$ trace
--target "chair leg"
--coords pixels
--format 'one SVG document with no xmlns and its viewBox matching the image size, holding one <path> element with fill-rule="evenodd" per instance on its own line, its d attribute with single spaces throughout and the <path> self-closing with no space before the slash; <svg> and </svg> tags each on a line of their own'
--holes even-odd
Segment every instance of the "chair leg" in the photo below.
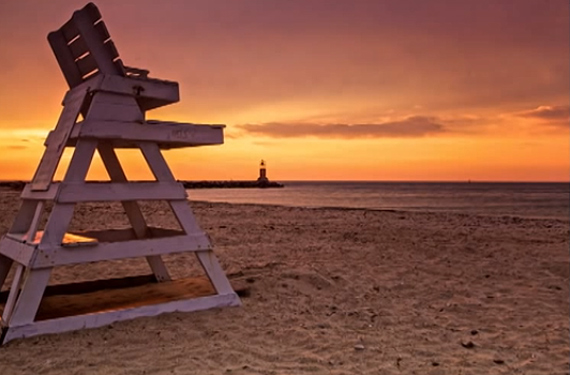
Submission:
<svg viewBox="0 0 570 375">
<path fill-rule="evenodd" d="M 218 294 L 226 294 L 235 293 L 231 285 L 212 250 L 208 250 L 206 251 L 197 251 L 196 255 L 210 281 L 216 290 Z"/>
<path fill-rule="evenodd" d="M 98 151 L 106 169 L 112 181 L 119 182 L 127 182 L 127 178 L 112 146 L 108 143 L 100 142 L 98 146 Z M 124 201 L 121 202 L 127 216 L 138 238 L 144 238 L 148 232 L 148 227 L 145 220 L 139 205 L 136 201 Z M 167 281 L 171 280 L 169 273 L 161 257 L 157 255 L 145 257 L 158 282 Z"/>
<path fill-rule="evenodd" d="M 163 261 L 161 255 L 157 255 L 153 256 L 146 256 L 146 260 L 155 276 L 156 281 L 160 282 L 165 281 L 170 281 L 171 277 L 166 266 Z"/>
<path fill-rule="evenodd" d="M 0 288 L 2 287 L 6 279 L 13 262 L 11 259 L 5 256 L 0 254 Z"/>
<path fill-rule="evenodd" d="M 34 320 L 37 312 L 51 273 L 51 268 L 47 268 L 45 269 L 36 269 L 30 270 L 25 278 L 21 291 L 17 299 L 11 315 L 7 321 L 9 326 L 19 326 L 32 323 Z M 11 293 L 16 291 L 11 291 Z"/>
<path fill-rule="evenodd" d="M 24 266 L 18 263 L 16 269 L 10 290 L 8 298 L 4 307 L 2 318 L 3 322 L 9 322 L 12 315 L 13 309 L 20 291 L 21 281 L 23 274 L 24 270 Z"/>
</svg>

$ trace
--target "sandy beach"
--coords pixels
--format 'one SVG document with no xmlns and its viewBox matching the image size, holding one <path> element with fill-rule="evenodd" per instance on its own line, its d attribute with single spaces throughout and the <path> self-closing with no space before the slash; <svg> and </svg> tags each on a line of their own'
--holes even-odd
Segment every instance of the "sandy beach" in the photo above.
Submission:
<svg viewBox="0 0 570 375">
<path fill-rule="evenodd" d="M 0 349 L 0 374 L 432 374 L 569 374 L 569 222 L 562 220 L 530 219 L 439 213 L 381 211 L 350 209 L 317 209 L 191 202 L 202 228 L 211 236 L 218 256 L 233 284 L 245 291 L 242 307 L 142 318 L 96 329 L 12 341 Z M 148 265 L 141 259 L 65 267 L 55 270 L 51 283 L 148 274 Z M 93 229 L 128 225 L 119 205 L 78 205 L 73 229 Z M 4 190 L 0 192 L 0 235 L 7 232 L 19 206 L 19 192 Z M 192 254 L 168 257 L 167 263 L 175 278 L 199 272 Z M 162 203 L 145 203 L 144 212 L 154 225 L 173 226 L 173 219 Z"/>
</svg>

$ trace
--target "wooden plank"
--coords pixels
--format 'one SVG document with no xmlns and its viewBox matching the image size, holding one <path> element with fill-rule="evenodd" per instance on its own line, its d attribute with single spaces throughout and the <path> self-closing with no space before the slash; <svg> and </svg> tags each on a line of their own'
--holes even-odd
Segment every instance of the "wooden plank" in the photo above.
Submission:
<svg viewBox="0 0 570 375">
<path fill-rule="evenodd" d="M 82 77 L 82 78 L 92 73 L 96 70 L 98 70 L 98 66 L 97 62 L 94 57 L 91 53 L 85 55 L 81 58 L 76 61 L 75 62 L 80 73 Z"/>
<path fill-rule="evenodd" d="M 170 229 L 155 227 L 147 227 L 148 235 L 142 238 L 137 236 L 133 228 L 110 229 L 76 232 L 75 234 L 95 239 L 101 242 L 115 242 L 128 241 L 140 239 L 144 239 L 169 237 L 186 235 L 182 230 Z"/>
<path fill-rule="evenodd" d="M 180 98 L 179 95 L 179 86 L 178 82 L 157 79 L 147 78 L 125 77 L 113 76 L 102 82 L 101 90 L 118 91 L 126 93 L 134 94 L 140 97 L 145 97 L 150 98 L 161 99 L 170 103 L 178 102 Z M 132 89 L 136 87 L 136 91 Z"/>
<path fill-rule="evenodd" d="M 40 201 L 37 205 L 35 210 L 34 215 L 29 228 L 24 235 L 23 240 L 28 243 L 33 243 L 39 228 L 40 220 L 44 210 L 44 202 Z"/>
<path fill-rule="evenodd" d="M 14 339 L 34 336 L 43 334 L 58 333 L 88 328 L 94 328 L 104 326 L 115 322 L 133 319 L 141 317 L 146 317 L 159 315 L 164 313 L 179 312 L 190 312 L 225 307 L 242 305 L 239 298 L 235 293 L 230 294 L 210 296 L 145 306 L 96 314 L 91 314 L 68 317 L 37 322 L 20 326 L 10 326 L 7 330 L 2 345 Z"/>
<path fill-rule="evenodd" d="M 137 295 L 138 301 L 136 306 L 150 304 L 148 299 L 142 300 L 138 297 L 143 296 L 149 291 L 160 292 L 163 296 L 157 296 L 152 302 L 165 302 L 216 294 L 215 290 L 209 281 L 205 276 L 200 276 L 176 279 L 165 283 L 157 283 L 153 274 L 74 282 L 66 284 L 52 284 L 47 286 L 36 320 L 44 320 L 74 315 L 79 315 L 74 308 L 60 309 L 58 303 L 61 299 L 68 298 L 75 300 L 72 304 L 89 305 L 79 309 L 88 313 L 97 312 L 113 309 L 120 305 L 124 308 L 128 303 L 132 307 L 132 298 L 126 294 Z M 236 274 L 236 277 L 230 277 L 232 286 L 239 296 L 251 289 L 246 280 L 245 276 Z M 112 297 L 127 297 L 121 301 L 112 301 L 108 299 L 100 298 L 105 302 L 105 306 L 99 307 L 93 306 L 93 298 L 94 294 L 102 295 L 111 292 Z M 0 311 L 1 311 L 10 291 L 6 290 L 0 292 Z"/>
<path fill-rule="evenodd" d="M 10 321 L 16 300 L 20 291 L 20 288 L 22 277 L 24 270 L 24 266 L 21 264 L 17 264 L 16 269 L 9 293 L 6 303 L 2 312 L 2 321 L 5 322 L 10 322 Z"/>
<path fill-rule="evenodd" d="M 80 10 L 78 11 L 86 15 L 87 19 L 93 24 L 102 19 L 102 16 L 96 5 L 91 2 L 86 5 Z"/>
<path fill-rule="evenodd" d="M 139 85 L 141 89 L 139 94 L 142 96 L 161 98 L 177 101 L 179 100 L 179 82 L 155 79 L 141 79 L 130 77 L 126 77 L 106 74 L 99 89 L 102 91 L 125 94 L 129 95 L 136 94 L 133 89 L 133 85 Z"/>
<path fill-rule="evenodd" d="M 12 235 L 9 234 L 0 239 L 0 253 L 1 255 L 26 266 L 28 266 L 33 258 L 35 254 L 35 246 L 19 241 L 17 237 L 9 237 Z"/>
<path fill-rule="evenodd" d="M 46 320 L 88 314 L 97 314 L 115 310 L 123 310 L 143 306 L 215 295 L 215 290 L 207 278 L 203 277 L 192 277 L 161 283 L 156 283 L 153 278 L 143 285 L 128 285 L 122 288 L 89 291 L 84 293 L 70 293 L 63 295 L 47 295 L 50 290 L 49 285 L 44 294 L 44 298 L 37 314 L 36 321 Z"/>
<path fill-rule="evenodd" d="M 114 63 L 117 69 L 122 72 L 121 76 L 127 77 L 127 71 L 121 59 L 120 58 L 116 58 L 118 59 L 115 59 Z"/>
<path fill-rule="evenodd" d="M 92 56 L 89 58 L 90 55 L 86 55 L 89 51 L 84 39 L 80 37 L 74 40 L 68 47 L 72 55 L 76 60 L 75 62 L 82 76 L 86 75 L 98 68 L 97 64 L 95 60 Z M 110 56 L 113 60 L 119 56 L 118 50 L 112 40 L 108 40 L 104 45 Z M 80 59 L 78 58 L 83 57 Z"/>
<path fill-rule="evenodd" d="M 210 247 L 207 251 L 199 251 L 195 253 L 206 274 L 215 288 L 217 292 L 221 294 L 228 293 L 233 290 L 228 280 L 215 255 Z M 199 226 L 193 214 L 188 202 L 176 201 L 170 201 L 169 203 L 179 223 L 186 233 L 192 233 L 199 230 Z"/>
<path fill-rule="evenodd" d="M 97 243 L 96 239 L 81 235 L 66 232 L 63 237 L 61 245 L 65 246 L 74 245 L 78 243 L 82 245 L 93 245 Z M 21 234 L 7 234 L 6 237 L 17 242 L 24 243 L 29 246 L 34 246 L 34 247 L 40 243 L 44 233 L 44 231 L 37 231 L 32 241 L 27 239 L 28 237 L 27 233 Z"/>
<path fill-rule="evenodd" d="M 111 145 L 106 142 L 99 142 L 98 151 L 106 169 L 112 181 L 119 182 L 127 182 L 127 178 L 116 154 Z M 124 209 L 135 232 L 140 239 L 146 237 L 148 231 L 146 221 L 137 202 L 123 201 L 122 204 Z"/>
<path fill-rule="evenodd" d="M 60 184 L 59 182 L 55 182 L 49 185 L 48 190 L 42 191 L 36 191 L 32 190 L 31 184 L 26 184 L 21 194 L 21 199 L 28 200 L 36 200 L 49 201 L 53 201 L 57 195 L 59 191 Z"/>
<path fill-rule="evenodd" d="M 197 221 L 193 213 L 188 201 L 170 201 L 169 204 L 179 224 L 183 230 L 187 233 L 195 233 L 201 231 Z"/>
<path fill-rule="evenodd" d="M 164 182 L 175 181 L 174 177 L 157 145 L 153 143 L 145 142 L 140 143 L 141 150 L 149 166 L 157 181 Z M 187 233 L 191 233 L 202 232 L 187 201 L 168 201 L 169 204 L 181 228 Z"/>
<path fill-rule="evenodd" d="M 31 224 L 36 208 L 39 203 L 37 200 L 23 200 L 17 215 L 8 233 L 23 233 L 27 232 Z M 27 189 L 31 184 L 26 184 Z"/>
<path fill-rule="evenodd" d="M 139 239 L 129 241 L 115 242 L 99 242 L 96 246 L 86 247 L 84 252 L 81 248 L 71 248 L 59 245 L 48 245 L 40 244 L 38 253 L 30 267 L 33 268 L 41 268 L 106 260 L 112 260 L 146 256 L 151 256 L 201 250 L 210 248 L 209 238 L 203 233 L 176 236 L 159 238 Z"/>
<path fill-rule="evenodd" d="M 109 41 L 110 37 L 110 35 L 107 28 L 105 22 L 101 21 L 94 25 L 95 32 L 96 30 L 96 34 L 102 42 L 104 42 Z"/>
<path fill-rule="evenodd" d="M 112 93 L 117 93 L 135 97 L 137 101 L 143 110 L 147 110 L 174 103 L 179 102 L 179 86 L 177 82 L 155 79 L 149 79 L 111 75 L 98 74 L 91 78 L 86 82 L 79 83 L 74 87 L 77 87 L 83 83 L 83 87 L 88 88 L 92 91 L 102 91 Z M 122 65 L 118 64 L 117 69 L 121 71 Z M 113 64 L 117 65 L 120 59 L 117 59 Z"/>
<path fill-rule="evenodd" d="M 82 137 L 86 137 L 110 140 L 114 142 L 119 142 L 123 141 L 132 142 L 143 141 L 154 142 L 166 145 L 170 144 L 180 146 L 193 146 L 216 145 L 223 144 L 224 140 L 223 133 L 223 125 L 188 124 L 184 123 L 149 121 L 143 123 L 120 121 L 110 121 L 94 120 L 91 118 L 77 124 L 72 131 L 70 138 L 72 140 Z"/>
<path fill-rule="evenodd" d="M 178 102 L 180 98 L 179 95 L 179 86 L 177 82 L 168 81 L 153 79 L 141 79 L 129 77 L 124 77 L 116 75 L 106 75 L 100 86 L 100 90 L 109 92 L 120 93 L 128 95 L 132 95 L 136 97 L 139 104 L 143 110 L 147 110 L 158 107 Z"/>
<path fill-rule="evenodd" d="M 0 290 L 2 287 L 6 279 L 10 269 L 13 263 L 13 260 L 5 256 L 0 254 Z M 0 249 L 1 247 L 2 246 L 0 242 Z"/>
<path fill-rule="evenodd" d="M 55 203 L 47 222 L 44 233 L 41 240 L 41 245 L 54 246 L 61 244 L 64 235 L 67 229 L 72 217 L 74 209 L 74 204 Z M 84 181 L 86 176 L 94 154 L 97 143 L 97 141 L 83 139 L 78 141 L 75 151 L 72 157 L 64 178 L 63 182 L 67 183 L 72 182 L 80 182 Z"/>
<path fill-rule="evenodd" d="M 140 142 L 140 148 L 142 152 L 144 157 L 157 181 L 166 182 L 170 182 L 175 181 L 174 177 L 157 145 L 155 143 L 147 142 Z"/>
<path fill-rule="evenodd" d="M 64 177 L 63 182 L 67 183 L 72 182 L 84 182 L 97 146 L 97 141 L 93 140 L 80 140 L 77 144 L 68 168 Z"/>
<path fill-rule="evenodd" d="M 200 251 L 196 252 L 196 255 L 210 281 L 216 290 L 218 294 L 222 294 L 233 293 L 233 289 L 231 285 L 212 250 L 211 249 L 206 251 Z"/>
<path fill-rule="evenodd" d="M 79 35 L 79 31 L 75 25 L 72 19 L 70 19 L 57 31 L 60 31 L 64 38 L 66 44 L 67 44 L 74 39 Z"/>
<path fill-rule="evenodd" d="M 79 30 L 76 25 L 73 17 L 65 23 L 59 30 L 65 36 L 66 42 L 69 42 L 76 38 L 79 34 Z M 95 4 L 89 3 L 85 7 L 73 13 L 80 13 L 87 17 L 87 18 L 92 25 L 102 18 L 100 13 Z"/>
<path fill-rule="evenodd" d="M 44 269 L 33 269 L 28 271 L 22 286 L 22 287 L 9 320 L 7 320 L 9 326 L 19 326 L 29 324 L 33 322 L 45 289 L 48 283 L 51 272 L 51 268 L 46 268 Z"/>
<path fill-rule="evenodd" d="M 187 195 L 185 190 L 181 183 L 138 182 L 116 183 L 108 182 L 110 183 L 62 183 L 59 194 L 56 199 L 56 202 L 64 203 L 83 202 L 127 201 L 150 200 L 186 200 Z"/>
<path fill-rule="evenodd" d="M 147 119 L 146 124 L 153 126 L 165 126 L 169 127 L 179 125 L 198 127 L 198 128 L 207 127 L 212 128 L 218 130 L 222 130 L 227 127 L 226 126 L 225 124 L 209 124 L 187 123 L 183 123 L 170 121 L 148 120 Z"/>
<path fill-rule="evenodd" d="M 79 11 L 74 13 L 72 18 L 81 35 L 87 45 L 91 55 L 92 55 L 100 72 L 106 74 L 115 75 L 122 74 L 113 63 L 113 58 L 105 47 L 98 32 L 93 26 L 93 21 L 88 13 Z"/>
<path fill-rule="evenodd" d="M 113 60 L 119 57 L 119 53 L 113 41 L 109 39 L 104 44 L 104 46 L 107 50 L 109 54 L 109 55 Z"/>
<path fill-rule="evenodd" d="M 67 94 L 64 100 L 64 107 L 54 131 L 50 137 L 49 142 L 31 183 L 31 189 L 35 191 L 43 191 L 48 190 L 56 170 L 74 124 L 78 116 L 88 91 L 74 89 Z"/>
<path fill-rule="evenodd" d="M 70 88 L 73 88 L 82 83 L 83 79 L 74 60 L 75 58 L 68 47 L 62 31 L 55 31 L 48 34 L 48 40 L 52 50 L 54 53 L 61 70 Z"/>
<path fill-rule="evenodd" d="M 157 143 L 160 150 L 170 150 L 183 148 L 208 146 L 208 144 L 186 144 L 170 142 L 166 142 L 164 143 Z M 119 140 L 108 140 L 115 149 L 139 149 L 138 145 L 141 141 Z M 77 138 L 69 138 L 67 145 L 69 147 L 74 147 L 77 141 Z"/>
<path fill-rule="evenodd" d="M 92 280 L 86 281 L 73 282 L 68 284 L 52 284 L 47 287 L 44 293 L 44 298 L 54 296 L 59 296 L 57 297 L 80 295 L 97 292 L 103 292 L 107 290 L 113 290 L 143 286 L 143 285 L 155 283 L 154 275 L 150 274 L 146 275 L 129 276 L 117 278 Z M 0 305 L 4 303 L 7 299 L 8 291 L 2 291 L 0 294 Z M 40 310 L 43 308 L 40 304 Z"/>
<path fill-rule="evenodd" d="M 72 95 L 74 91 L 84 91 L 90 93 L 97 91 L 101 86 L 104 77 L 102 74 L 98 74 L 82 82 L 71 90 L 67 92 L 62 103 L 63 106 L 68 101 L 69 101 L 68 97 Z"/>
<path fill-rule="evenodd" d="M 40 238 L 38 238 L 40 244 L 50 247 L 54 247 L 60 245 L 63 241 L 63 239 L 73 215 L 74 209 L 74 204 L 68 204 L 56 203 L 53 208 L 48 219 L 45 229 Z"/>
<path fill-rule="evenodd" d="M 86 121 L 111 121 L 134 122 L 144 122 L 144 115 L 134 98 L 123 95 L 118 95 L 105 92 L 96 92 L 93 96 L 89 110 L 86 117 Z"/>
<path fill-rule="evenodd" d="M 166 266 L 163 261 L 161 255 L 153 255 L 151 256 L 146 256 L 146 260 L 153 273 L 157 282 L 162 282 L 171 280 L 171 277 Z"/>
<path fill-rule="evenodd" d="M 75 39 L 72 43 L 68 45 L 68 47 L 74 59 L 77 59 L 82 56 L 89 51 L 87 46 L 83 38 L 80 37 Z"/>
</svg>

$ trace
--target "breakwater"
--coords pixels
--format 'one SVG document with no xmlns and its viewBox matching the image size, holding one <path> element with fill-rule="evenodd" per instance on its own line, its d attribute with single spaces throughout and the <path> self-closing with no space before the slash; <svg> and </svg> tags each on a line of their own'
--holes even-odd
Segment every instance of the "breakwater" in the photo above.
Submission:
<svg viewBox="0 0 570 375">
<path fill-rule="evenodd" d="M 180 181 L 186 189 L 216 188 L 282 188 L 285 186 L 277 182 L 271 181 L 252 181 L 246 180 L 242 181 L 236 180 L 232 180 L 228 181 Z"/>
</svg>

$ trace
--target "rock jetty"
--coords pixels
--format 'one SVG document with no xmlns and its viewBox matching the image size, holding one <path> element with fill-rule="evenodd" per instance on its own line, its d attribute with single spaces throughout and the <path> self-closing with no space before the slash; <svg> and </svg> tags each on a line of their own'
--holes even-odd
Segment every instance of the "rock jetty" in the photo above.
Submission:
<svg viewBox="0 0 570 375">
<path fill-rule="evenodd" d="M 229 181 L 180 181 L 186 189 L 214 188 L 282 188 L 285 186 L 280 183 L 272 181 L 262 180 L 253 181 L 249 180 L 240 181 L 236 180 L 231 180 Z"/>
</svg>

